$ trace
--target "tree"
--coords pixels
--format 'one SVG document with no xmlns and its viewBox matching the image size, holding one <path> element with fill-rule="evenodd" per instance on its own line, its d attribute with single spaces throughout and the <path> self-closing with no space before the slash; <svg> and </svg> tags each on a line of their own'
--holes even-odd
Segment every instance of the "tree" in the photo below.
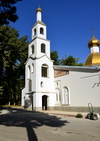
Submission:
<svg viewBox="0 0 100 141">
<path fill-rule="evenodd" d="M 50 56 L 52 60 L 54 60 L 53 64 L 55 65 L 59 65 L 60 61 L 59 63 L 60 60 L 57 58 L 59 57 L 57 51 L 52 51 L 51 53 L 50 51 Z"/>
<path fill-rule="evenodd" d="M 16 14 L 16 7 L 14 6 L 12 6 L 18 2 L 19 1 L 23 1 L 21 0 L 0 0 L 0 25 L 9 24 L 10 21 L 15 22 L 18 18 L 18 16 Z"/>
<path fill-rule="evenodd" d="M 74 58 L 74 57 L 70 55 L 70 56 L 66 58 L 61 60 L 61 64 L 63 65 L 72 66 L 83 66 L 83 64 L 81 63 L 77 63 L 79 59 L 80 58 Z"/>
<path fill-rule="evenodd" d="M 24 62 L 26 61 L 27 57 L 27 48 L 28 44 L 27 40 L 27 36 L 21 37 L 20 39 L 18 31 L 11 27 L 7 26 L 0 26 L 0 59 L 0 86 L 3 86 L 4 91 L 2 92 L 4 93 L 3 95 L 5 99 L 5 100 L 9 100 L 13 99 L 16 100 L 16 96 L 20 90 L 24 82 Z"/>
</svg>

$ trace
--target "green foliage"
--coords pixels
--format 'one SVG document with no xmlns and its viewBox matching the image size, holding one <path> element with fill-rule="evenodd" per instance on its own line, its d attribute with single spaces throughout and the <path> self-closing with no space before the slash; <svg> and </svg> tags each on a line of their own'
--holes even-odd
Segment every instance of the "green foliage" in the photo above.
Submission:
<svg viewBox="0 0 100 141">
<path fill-rule="evenodd" d="M 18 16 L 16 14 L 16 7 L 15 6 L 11 6 L 17 3 L 19 1 L 23 1 L 21 0 L 0 0 L 0 25 L 9 24 L 10 21 L 15 22 L 18 18 Z"/>
<path fill-rule="evenodd" d="M 52 64 L 57 65 L 61 65 L 74 66 L 83 66 L 83 64 L 82 63 L 78 63 L 79 59 L 80 58 L 75 58 L 72 56 L 71 55 L 66 58 L 60 59 L 62 60 L 58 59 L 59 57 L 57 51 L 52 51 L 51 53 L 50 51 L 50 56 L 53 61 L 54 59 L 54 63 Z"/>
<path fill-rule="evenodd" d="M 55 65 L 59 65 L 60 61 L 58 58 L 59 57 L 57 51 L 52 51 L 51 53 L 50 51 L 50 56 L 52 60 L 54 60 L 53 64 Z"/>
<path fill-rule="evenodd" d="M 66 58 L 61 60 L 61 64 L 63 65 L 72 66 L 83 66 L 83 64 L 81 63 L 77 63 L 79 59 L 80 58 L 74 58 L 74 57 L 70 55 L 70 56 Z"/>
<path fill-rule="evenodd" d="M 27 58 L 27 48 L 28 44 L 27 40 L 27 36 L 21 37 L 20 39 L 18 31 L 11 27 L 7 26 L 0 26 L 0 60 L 0 85 L 3 86 L 4 92 L 3 90 L 3 95 L 2 99 L 6 100 L 4 101 L 8 101 L 12 99 L 13 99 L 13 101 L 20 99 L 20 95 L 21 87 L 23 87 L 24 83 L 24 64 Z"/>
<path fill-rule="evenodd" d="M 76 116 L 76 118 L 83 118 L 83 115 L 80 113 L 79 112 Z"/>
</svg>

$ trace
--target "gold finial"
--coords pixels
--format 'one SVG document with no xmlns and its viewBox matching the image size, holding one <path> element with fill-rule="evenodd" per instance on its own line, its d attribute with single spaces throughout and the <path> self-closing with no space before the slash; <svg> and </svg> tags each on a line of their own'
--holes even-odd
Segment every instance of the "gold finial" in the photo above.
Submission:
<svg viewBox="0 0 100 141">
<path fill-rule="evenodd" d="M 35 11 L 38 12 L 38 11 L 42 12 L 42 9 L 40 7 L 40 3 L 38 3 L 38 9 Z"/>
<path fill-rule="evenodd" d="M 92 30 L 92 37 L 94 37 L 94 28 L 90 29 Z"/>
<path fill-rule="evenodd" d="M 90 29 L 92 30 L 92 38 L 88 43 L 88 47 L 90 48 L 94 46 L 99 46 L 100 45 L 100 41 L 94 37 L 94 28 Z"/>
</svg>

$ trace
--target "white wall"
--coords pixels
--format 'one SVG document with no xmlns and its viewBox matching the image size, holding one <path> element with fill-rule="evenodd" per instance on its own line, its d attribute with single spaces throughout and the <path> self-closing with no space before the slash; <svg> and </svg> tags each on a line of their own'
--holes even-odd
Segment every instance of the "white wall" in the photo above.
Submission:
<svg viewBox="0 0 100 141">
<path fill-rule="evenodd" d="M 34 59 L 29 58 L 25 66 L 25 89 L 23 89 L 22 94 L 23 92 L 22 96 L 23 94 L 22 98 L 25 94 L 25 93 L 29 93 L 29 81 L 31 78 L 32 82 L 32 86 L 33 100 L 33 107 L 41 107 L 42 109 L 42 97 L 43 95 L 47 95 L 48 97 L 48 106 L 54 106 L 55 104 L 55 97 L 54 82 L 54 77 L 53 62 L 46 56 L 42 56 L 41 58 L 33 60 Z M 48 69 L 48 77 L 42 77 L 41 74 L 41 68 L 43 64 L 47 64 L 49 68 Z M 30 78 L 28 78 L 28 66 L 32 66 L 33 63 L 34 65 L 34 72 L 31 73 Z M 40 86 L 41 82 L 43 82 L 43 87 Z M 22 102 L 23 104 L 25 103 L 23 102 Z M 32 70 L 31 68 L 30 70 Z"/>
<path fill-rule="evenodd" d="M 61 80 L 61 92 L 62 94 L 62 90 L 64 86 L 68 87 L 69 88 L 70 102 L 70 106 L 88 106 L 88 103 L 92 103 L 94 107 L 95 106 L 100 106 L 100 85 L 98 86 L 94 84 L 98 82 L 99 82 L 99 73 L 91 72 L 81 72 L 75 71 L 71 71 L 70 70 L 69 75 L 62 76 L 62 77 L 55 78 L 55 81 L 60 80 Z"/>
<path fill-rule="evenodd" d="M 51 92 L 49 93 L 53 92 L 54 94 L 54 73 L 53 66 L 53 62 L 52 62 L 45 56 L 44 56 L 41 58 L 36 60 L 37 65 L 36 68 L 36 91 L 45 92 Z M 42 64 L 47 64 L 49 68 L 48 69 L 48 74 L 49 72 L 48 77 L 41 77 L 41 70 Z M 43 82 L 43 87 L 40 87 L 40 83 Z"/>
</svg>

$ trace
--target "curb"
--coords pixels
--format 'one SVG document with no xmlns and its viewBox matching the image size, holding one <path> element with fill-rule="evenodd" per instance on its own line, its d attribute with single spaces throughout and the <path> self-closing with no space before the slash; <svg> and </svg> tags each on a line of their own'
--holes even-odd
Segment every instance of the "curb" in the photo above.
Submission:
<svg viewBox="0 0 100 141">
<path fill-rule="evenodd" d="M 55 115 L 65 116 L 72 117 L 76 117 L 76 115 L 69 114 L 65 114 L 55 113 L 43 112 L 42 110 L 42 113 L 45 113 Z M 85 116 L 84 114 L 82 118 L 86 118 L 86 114 Z"/>
</svg>

